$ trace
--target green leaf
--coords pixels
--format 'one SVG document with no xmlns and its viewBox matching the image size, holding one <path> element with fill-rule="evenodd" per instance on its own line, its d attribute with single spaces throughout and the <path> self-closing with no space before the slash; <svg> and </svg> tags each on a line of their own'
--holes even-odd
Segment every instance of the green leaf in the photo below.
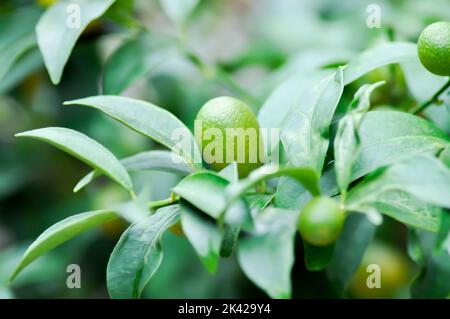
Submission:
<svg viewBox="0 0 450 319">
<path fill-rule="evenodd" d="M 370 96 L 373 90 L 385 82 L 379 82 L 372 85 L 363 85 L 356 93 L 349 107 L 349 113 L 340 120 L 334 142 L 334 156 L 335 160 L 334 164 L 336 173 L 337 180 L 341 193 L 345 194 L 350 183 L 353 164 L 357 156 L 359 148 L 359 140 L 358 131 L 361 121 L 370 107 Z"/>
<path fill-rule="evenodd" d="M 355 59 L 350 62 L 344 72 L 344 80 L 345 86 L 373 70 L 390 64 L 414 61 L 417 59 L 417 49 L 416 44 L 404 42 L 390 42 L 367 50 L 362 53 Z"/>
<path fill-rule="evenodd" d="M 197 208 L 206 213 L 210 216 L 215 219 L 219 218 L 225 208 L 225 198 L 223 194 L 224 189 L 229 183 L 226 179 L 214 173 L 207 171 L 202 171 L 190 175 L 179 182 L 172 190 L 173 192 L 181 197 Z"/>
<path fill-rule="evenodd" d="M 0 80 L 5 76 L 12 67 L 16 61 L 28 51 L 36 45 L 36 39 L 34 34 L 30 34 L 26 36 L 19 39 L 15 42 L 6 48 L 0 51 Z"/>
<path fill-rule="evenodd" d="M 361 123 L 358 136 L 360 137 L 360 151 L 353 167 L 351 179 L 352 182 L 378 168 L 404 160 L 423 153 L 435 153 L 450 144 L 448 136 L 429 122 L 420 117 L 401 112 L 389 111 L 373 111 L 367 113 Z M 286 178 L 281 178 L 276 193 L 275 202 L 278 207 L 290 209 L 299 209 L 308 202 L 311 196 L 303 187 Z M 320 186 L 323 193 L 327 195 L 335 195 L 339 192 L 336 183 L 334 170 L 330 169 L 325 171 L 320 180 Z"/>
<path fill-rule="evenodd" d="M 70 129 L 55 127 L 49 127 L 16 134 L 19 137 L 29 137 L 46 142 L 77 158 L 108 176 L 126 189 L 131 191 L 133 187 L 131 180 L 126 170 L 114 155 L 102 145 L 81 133 Z"/>
<path fill-rule="evenodd" d="M 34 27 L 41 13 L 40 9 L 33 6 L 24 6 L 12 12 L 0 13 L 0 80 L 4 80 L 5 76 L 9 73 L 20 58 L 25 55 L 25 53 L 37 45 L 36 38 L 34 31 Z"/>
<path fill-rule="evenodd" d="M 266 100 L 260 109 L 258 115 L 258 120 L 260 127 L 270 129 L 268 128 L 278 129 L 282 128 L 285 121 L 288 115 L 293 108 L 298 106 L 308 94 L 311 90 L 311 83 L 316 83 L 331 73 L 328 71 L 322 70 L 315 72 L 304 75 L 304 74 L 293 76 L 279 85 L 270 95 Z M 269 153 L 270 149 L 269 144 L 264 133 L 263 137 L 264 139 L 265 151 Z M 278 141 L 273 142 L 278 143 Z"/>
<path fill-rule="evenodd" d="M 301 209 L 312 197 L 309 191 L 292 179 L 285 177 L 281 177 L 277 187 L 274 199 L 275 205 L 276 207 L 288 209 Z M 336 180 L 336 175 L 334 169 L 328 169 L 321 175 L 319 182 L 321 193 L 328 196 L 336 195 L 338 192 L 338 188 Z"/>
<path fill-rule="evenodd" d="M 185 0 L 181 1 L 173 0 L 159 0 L 162 8 L 169 18 L 177 24 L 183 26 L 186 22 L 192 12 L 199 2 L 199 0 Z"/>
<path fill-rule="evenodd" d="M 156 150 L 152 151 L 142 152 L 120 160 L 121 163 L 127 171 L 131 172 L 135 171 L 154 170 L 158 170 L 170 172 L 184 176 L 193 172 L 193 168 L 185 163 L 182 158 L 174 153 L 167 151 L 161 151 Z M 74 188 L 74 192 L 77 192 L 89 184 L 97 177 L 101 176 L 101 172 L 94 170 L 81 179 Z"/>
<path fill-rule="evenodd" d="M 118 217 L 114 212 L 107 210 L 99 210 L 75 215 L 67 218 L 53 225 L 40 235 L 30 246 L 26 251 L 21 261 L 15 270 L 11 277 L 11 281 L 28 265 L 43 254 L 67 241 L 81 233 L 88 230 Z"/>
<path fill-rule="evenodd" d="M 0 95 L 1 95 L 9 91 L 20 83 L 29 75 L 41 68 L 43 64 L 43 60 L 38 48 L 36 47 L 30 50 L 29 50 L 18 59 L 10 69 L 0 83 Z"/>
<path fill-rule="evenodd" d="M 240 232 L 240 228 L 236 227 L 228 226 L 226 226 L 223 235 L 223 237 L 220 249 L 220 256 L 226 258 L 230 256 L 236 246 L 238 238 Z"/>
<path fill-rule="evenodd" d="M 221 176 L 231 182 L 237 182 L 239 178 L 238 173 L 238 166 L 236 162 L 232 162 L 218 173 Z"/>
<path fill-rule="evenodd" d="M 246 191 L 250 189 L 262 181 L 276 177 L 282 176 L 286 176 L 293 179 L 298 183 L 302 185 L 314 195 L 320 195 L 319 181 L 319 177 L 314 169 L 306 167 L 294 167 L 278 168 L 278 166 L 272 165 L 265 165 L 251 172 L 247 178 L 231 184 L 226 188 L 227 199 L 227 203 L 230 203 L 239 197 L 244 195 Z"/>
<path fill-rule="evenodd" d="M 447 298 L 450 293 L 450 241 L 449 237 L 450 219 L 450 212 L 447 210 L 441 214 L 441 220 L 438 234 L 431 233 L 421 230 L 411 230 L 408 245 L 410 255 L 421 267 L 421 271 L 411 286 L 411 294 L 413 298 Z"/>
<path fill-rule="evenodd" d="M 45 64 L 53 84 L 59 84 L 64 67 L 66 64 L 77 40 L 89 23 L 103 15 L 106 11 L 116 0 L 92 0 L 88 1 L 82 0 L 73 0 L 69 3 L 65 1 L 60 1 L 49 7 L 41 17 L 36 27 L 37 40 L 44 59 Z"/>
<path fill-rule="evenodd" d="M 343 77 L 342 68 L 339 68 L 336 73 L 326 77 L 313 85 L 305 96 L 303 96 L 302 101 L 292 109 L 281 133 L 281 139 L 290 163 L 295 166 L 310 167 L 321 173 L 329 143 L 329 127 L 334 113 L 343 91 Z"/>
<path fill-rule="evenodd" d="M 447 211 L 443 211 L 440 215 L 440 219 L 438 232 L 436 236 L 435 246 L 435 250 L 450 249 L 450 210 L 445 210 Z"/>
<path fill-rule="evenodd" d="M 92 107 L 101 111 L 134 130 L 164 145 L 185 159 L 187 163 L 197 169 L 201 168 L 201 155 L 192 133 L 189 130 L 179 119 L 169 112 L 157 106 L 147 102 L 129 98 L 117 96 L 95 96 L 67 102 L 63 105 L 73 105 L 77 104 Z"/>
<path fill-rule="evenodd" d="M 439 218 L 441 211 L 441 209 L 435 206 L 419 200 L 411 194 L 400 191 L 389 191 L 384 194 L 374 202 L 364 208 L 365 210 L 375 209 L 375 211 L 380 212 L 408 225 L 415 227 L 420 228 L 434 232 L 438 231 L 439 223 Z"/>
<path fill-rule="evenodd" d="M 108 292 L 112 298 L 139 298 L 142 292 L 159 267 L 163 258 L 163 254 L 161 244 L 161 238 L 164 232 L 178 221 L 180 209 L 178 205 L 173 205 L 161 208 L 152 215 L 141 221 L 130 226 L 122 235 L 110 256 L 107 268 L 107 280 Z"/>
<path fill-rule="evenodd" d="M 327 267 L 326 271 L 327 275 L 335 289 L 337 293 L 342 294 L 346 288 L 351 278 L 358 268 L 362 260 L 365 251 L 374 235 L 376 227 L 369 221 L 365 215 L 359 214 L 351 214 L 346 219 L 343 231 L 335 244 L 334 253 L 332 258 Z"/>
<path fill-rule="evenodd" d="M 334 248 L 334 244 L 322 247 L 315 246 L 311 245 L 304 241 L 303 243 L 305 259 L 305 263 L 307 270 L 312 271 L 320 271 L 326 268 L 333 256 Z"/>
<path fill-rule="evenodd" d="M 351 181 L 353 181 L 371 172 L 380 167 L 396 163 L 402 160 L 410 158 L 418 154 L 428 153 L 432 154 L 449 145 L 449 137 L 431 123 L 422 118 L 402 112 L 390 111 L 373 111 L 367 113 L 361 123 L 359 132 L 360 140 L 360 152 L 353 168 Z"/>
<path fill-rule="evenodd" d="M 253 225 L 251 215 L 246 203 L 241 200 L 234 202 L 228 206 L 226 205 L 225 192 L 226 187 L 230 182 L 217 174 L 207 171 L 202 171 L 190 175 L 178 183 L 172 190 L 176 194 L 194 206 L 215 219 L 219 219 L 223 218 L 228 225 L 242 227 L 248 230 L 252 229 Z"/>
<path fill-rule="evenodd" d="M 294 242 L 298 215 L 298 211 L 290 211 L 272 208 L 268 208 L 259 214 L 255 222 L 255 232 L 250 235 L 239 240 L 238 251 L 238 258 L 240 266 L 248 278 L 269 295 L 274 298 L 289 298 L 291 295 L 291 283 L 290 276 L 294 261 Z"/>
<path fill-rule="evenodd" d="M 416 53 L 414 59 L 411 61 L 402 63 L 401 65 L 404 75 L 407 86 L 411 94 L 415 99 L 419 103 L 423 103 L 427 101 L 444 85 L 448 78 L 448 77 L 434 75 L 424 68 L 418 57 L 416 49 Z"/>
<path fill-rule="evenodd" d="M 271 94 L 262 106 L 258 115 L 258 120 L 261 127 L 268 128 L 281 128 L 286 118 L 291 116 L 291 111 L 311 96 L 311 83 L 315 83 L 325 76 L 331 73 L 327 70 L 321 70 L 303 75 L 294 76 L 279 85 Z M 393 43 L 388 43 L 369 49 L 350 62 L 344 72 L 344 85 L 349 84 L 369 72 L 377 68 L 394 63 L 402 63 L 417 60 L 417 49 L 414 43 L 395 42 Z M 268 141 L 264 141 L 266 146 Z"/>
<path fill-rule="evenodd" d="M 254 218 L 263 210 L 270 204 L 273 199 L 275 194 L 267 194 L 255 193 L 253 194 L 249 194 L 245 195 L 245 199 L 247 202 L 250 208 L 252 217 Z"/>
<path fill-rule="evenodd" d="M 181 224 L 184 233 L 200 258 L 201 262 L 210 273 L 214 273 L 217 268 L 223 238 L 223 234 L 216 223 L 206 215 L 188 203 L 182 200 L 180 201 L 181 213 Z"/>
<path fill-rule="evenodd" d="M 450 208 L 450 198 L 447 193 L 450 188 L 450 170 L 439 160 L 429 155 L 419 155 L 406 161 L 400 162 L 389 167 L 379 174 L 370 176 L 353 188 L 349 194 L 347 204 L 347 209 L 355 211 L 367 211 L 367 208 L 374 207 L 374 203 L 385 201 L 387 196 L 392 196 L 392 192 L 400 191 L 408 193 L 425 202 L 439 206 Z M 405 201 L 400 196 L 398 201 Z M 430 217 L 424 214 L 423 218 Z"/>
<path fill-rule="evenodd" d="M 175 56 L 176 51 L 173 43 L 165 38 L 159 37 L 155 34 L 142 33 L 136 38 L 126 42 L 109 57 L 104 67 L 103 80 L 103 94 L 108 95 L 116 95 L 121 93 L 136 81 L 147 76 L 151 73 L 160 65 L 170 60 L 170 58 Z"/>
<path fill-rule="evenodd" d="M 450 146 L 449 146 L 440 153 L 439 158 L 450 170 Z"/>
</svg>

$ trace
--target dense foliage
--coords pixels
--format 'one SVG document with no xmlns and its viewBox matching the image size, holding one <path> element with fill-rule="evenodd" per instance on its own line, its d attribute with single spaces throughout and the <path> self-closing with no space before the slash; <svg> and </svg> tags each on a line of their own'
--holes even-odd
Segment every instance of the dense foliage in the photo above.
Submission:
<svg viewBox="0 0 450 319">
<path fill-rule="evenodd" d="M 74 0 L 67 1 L 6 1 L 0 5 L 0 42 L 1 150 L 0 193 L 1 205 L 0 254 L 0 295 L 12 296 L 14 290 L 46 283 L 48 291 L 64 289 L 65 280 L 52 280 L 65 275 L 65 265 L 93 256 L 83 261 L 83 296 L 104 295 L 96 289 L 105 285 L 111 298 L 218 296 L 252 297 L 261 295 L 248 280 L 271 298 L 312 297 L 382 297 L 445 298 L 450 296 L 450 74 L 432 75 L 420 62 L 416 42 L 422 29 L 432 22 L 448 19 L 448 2 L 420 4 L 428 9 L 415 8 L 413 2 L 382 2 L 382 28 L 366 27 L 366 3 L 351 1 L 349 7 L 340 1 L 292 2 L 262 1 L 260 6 L 248 1 L 190 1 Z M 271 140 L 264 138 L 265 163 L 259 163 L 241 175 L 235 161 L 215 170 L 200 160 L 202 150 L 194 133 L 194 119 L 202 104 L 221 95 L 233 96 L 254 111 L 260 128 L 279 129 L 280 135 Z M 381 288 L 372 291 L 366 287 L 367 267 L 374 264 L 381 266 Z M 91 170 L 83 178 L 76 161 L 24 138 L 46 142 L 86 164 Z M 248 23 L 258 30 L 249 30 L 235 17 L 242 7 L 249 11 Z M 238 29 L 224 35 L 213 21 L 230 21 Z M 173 139 L 174 130 L 188 136 L 190 148 Z M 233 43 L 244 33 L 246 44 L 233 50 Z M 191 254 L 191 246 L 204 268 L 199 270 Z M 17 240 L 9 238 L 2 244 L 2 234 L 16 233 Z M 25 251 L 20 239 L 29 240 L 37 236 Z M 172 286 L 158 295 L 152 287 Z M 227 57 L 210 51 L 219 51 L 231 48 Z M 280 152 L 279 166 L 269 161 Z M 163 261 L 163 253 L 170 256 L 170 264 Z M 78 9 L 82 19 L 75 20 Z M 342 25 L 347 16 L 351 23 Z"/>
</svg>

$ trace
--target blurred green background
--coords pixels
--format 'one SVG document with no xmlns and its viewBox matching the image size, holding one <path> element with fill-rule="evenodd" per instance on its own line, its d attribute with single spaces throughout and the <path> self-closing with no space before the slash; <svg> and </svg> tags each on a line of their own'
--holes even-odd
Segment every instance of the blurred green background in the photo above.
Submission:
<svg viewBox="0 0 450 319">
<path fill-rule="evenodd" d="M 45 126 L 61 126 L 78 130 L 106 145 L 119 159 L 141 151 L 160 148 L 156 144 L 93 110 L 62 107 L 62 101 L 99 94 L 102 68 L 109 55 L 126 39 L 127 30 L 107 14 L 81 36 L 64 71 L 62 82 L 57 86 L 52 85 L 38 51 L 31 51 L 23 57 L 17 67 L 0 81 L 0 298 L 106 298 L 105 271 L 109 255 L 126 224 L 114 223 L 78 237 L 36 261 L 19 276 L 12 286 L 8 286 L 7 279 L 26 248 L 41 232 L 54 223 L 73 214 L 100 208 L 125 200 L 127 195 L 117 186 L 102 178 L 78 194 L 73 194 L 73 187 L 90 169 L 75 159 L 49 146 L 31 141 L 14 139 L 15 133 Z M 292 74 L 346 62 L 361 51 L 387 41 L 415 41 L 423 28 L 434 21 L 450 20 L 450 2 L 446 0 L 339 1 L 325 0 L 296 1 L 292 0 L 206 0 L 200 2 L 191 16 L 184 36 L 189 47 L 208 64 L 220 66 L 240 86 L 258 99 L 249 101 L 255 113 L 273 88 Z M 210 276 L 201 265 L 192 248 L 184 238 L 169 233 L 163 238 L 164 262 L 142 297 L 155 298 L 217 298 L 266 297 L 263 293 L 246 279 L 233 257 L 222 261 L 217 274 Z M 147 76 L 132 85 L 123 95 L 150 101 L 171 111 L 191 128 L 197 111 L 208 99 L 220 95 L 232 95 L 245 98 L 219 81 L 210 78 L 185 57 L 179 55 L 159 65 Z M 376 70 L 346 89 L 342 104 L 346 104 L 362 83 L 386 80 L 388 84 L 374 94 L 374 105 L 409 109 L 413 102 L 407 93 L 401 72 L 394 66 Z M 394 274 L 394 279 L 405 284 L 413 271 L 405 254 L 406 228 L 387 217 L 369 254 L 396 261 L 407 278 Z M 294 298 L 333 297 L 323 273 L 306 273 L 302 258 L 302 245 L 297 244 L 297 260 L 293 274 Z M 157 0 L 135 0 L 133 15 L 159 37 L 177 36 L 177 29 L 164 13 Z M 168 173 L 146 172 L 132 175 L 136 184 L 150 188 L 152 199 L 165 199 L 178 178 Z M 0 40 L 10 32 L 1 26 L 16 11 L 28 6 L 34 6 L 38 12 L 45 10 L 34 1 L 1 0 L 0 9 Z M 82 272 L 82 285 L 80 289 L 68 289 L 66 285 L 66 267 L 70 264 L 80 264 Z M 374 3 L 381 7 L 381 28 L 367 28 L 368 5 Z M 352 289 L 354 297 L 378 297 L 358 288 L 356 281 Z M 388 289 L 380 296 L 403 297 L 403 289 Z M 450 126 L 436 114 L 435 123 L 448 131 Z"/>
</svg>

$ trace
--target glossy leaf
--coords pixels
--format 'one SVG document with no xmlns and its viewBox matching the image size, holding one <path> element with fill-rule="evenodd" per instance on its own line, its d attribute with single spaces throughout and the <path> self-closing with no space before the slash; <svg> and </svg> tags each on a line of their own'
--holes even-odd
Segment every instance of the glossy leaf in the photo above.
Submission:
<svg viewBox="0 0 450 319">
<path fill-rule="evenodd" d="M 185 163 L 178 155 L 172 152 L 155 150 L 153 151 L 142 152 L 120 160 L 125 169 L 130 172 L 136 171 L 153 170 L 158 170 L 170 172 L 181 175 L 187 175 L 193 172 L 193 168 Z M 97 177 L 101 176 L 101 172 L 94 170 L 82 178 L 77 184 L 74 189 L 74 192 L 77 192 L 89 184 Z"/>
<path fill-rule="evenodd" d="M 281 128 L 286 118 L 293 114 L 289 113 L 311 94 L 311 84 L 316 82 L 331 73 L 327 70 L 319 70 L 314 72 L 310 72 L 305 75 L 297 75 L 290 78 L 278 86 L 271 94 L 262 106 L 258 115 L 258 119 L 261 127 L 268 128 Z M 392 43 L 387 43 L 367 50 L 351 61 L 344 71 L 344 85 L 351 83 L 374 69 L 394 63 L 402 63 L 417 60 L 417 49 L 415 44 L 403 42 L 396 42 Z"/>
<path fill-rule="evenodd" d="M 181 200 L 181 224 L 184 233 L 195 250 L 206 269 L 211 273 L 215 272 L 217 268 L 223 238 L 223 234 L 216 223 L 206 215 L 191 205 Z"/>
<path fill-rule="evenodd" d="M 110 257 L 107 268 L 107 280 L 108 292 L 112 298 L 139 298 L 143 290 L 146 286 L 159 267 L 163 258 L 163 254 L 161 244 L 161 238 L 164 232 L 178 221 L 180 209 L 178 205 L 171 205 L 160 209 L 146 219 L 132 225 L 122 234 Z"/>
<path fill-rule="evenodd" d="M 429 155 L 419 155 L 406 161 L 400 162 L 389 167 L 384 171 L 374 176 L 370 176 L 353 188 L 348 197 L 348 209 L 358 211 L 366 211 L 367 207 L 372 207 L 379 201 L 383 202 L 387 196 L 392 196 L 392 192 L 400 191 L 408 193 L 425 202 L 439 206 L 450 208 L 450 197 L 447 195 L 450 188 L 450 170 L 439 160 Z"/>
<path fill-rule="evenodd" d="M 367 113 L 361 123 L 359 131 L 360 143 L 360 150 L 357 158 L 353 166 L 351 182 L 381 167 L 395 163 L 412 157 L 418 154 L 429 153 L 435 153 L 449 145 L 449 139 L 447 135 L 431 123 L 420 117 L 401 112 L 389 111 L 372 111 Z M 301 208 L 311 197 L 303 187 L 285 178 L 281 178 L 278 187 L 275 199 L 277 206 L 290 209 Z M 322 192 L 327 195 L 334 195 L 338 193 L 333 170 L 327 170 L 321 178 L 320 183 Z"/>
<path fill-rule="evenodd" d="M 149 75 L 160 65 L 169 61 L 171 57 L 174 57 L 176 52 L 175 47 L 172 42 L 162 39 L 154 34 L 142 33 L 137 38 L 126 42 L 109 57 L 104 67 L 103 82 L 103 94 L 108 95 L 116 95 L 121 93 L 136 81 Z"/>
<path fill-rule="evenodd" d="M 294 242 L 298 213 L 297 211 L 291 211 L 269 208 L 259 214 L 255 224 L 255 232 L 248 236 L 241 238 L 238 245 L 238 258 L 240 266 L 248 278 L 273 298 L 289 298 L 291 295 L 291 281 L 290 276 L 294 261 Z"/>
<path fill-rule="evenodd" d="M 69 3 L 64 1 L 60 1 L 49 7 L 41 17 L 36 27 L 37 40 L 44 59 L 45 64 L 53 84 L 59 84 L 64 67 L 66 64 L 78 38 L 89 23 L 103 15 L 108 8 L 116 1 L 114 0 L 92 0 L 88 1 L 80 0 L 73 0 Z"/>
<path fill-rule="evenodd" d="M 164 145 L 182 157 L 195 168 L 201 168 L 201 155 L 197 145 L 192 134 L 186 126 L 177 118 L 169 112 L 153 104 L 144 101 L 118 96 L 96 96 L 67 102 L 63 105 L 73 105 L 77 104 L 92 107 L 101 111 L 134 130 L 139 133 L 151 138 Z"/>
<path fill-rule="evenodd" d="M 349 184 L 350 184 L 353 165 L 358 153 L 359 147 L 359 140 L 358 131 L 361 121 L 370 107 L 370 96 L 373 90 L 380 86 L 384 82 L 379 82 L 372 85 L 364 85 L 357 91 L 349 107 L 349 113 L 340 120 L 338 126 L 336 136 L 334 142 L 334 163 L 338 185 L 342 194 L 346 193 Z"/>
<path fill-rule="evenodd" d="M 87 230 L 114 219 L 118 217 L 114 212 L 106 210 L 99 210 L 75 215 L 67 218 L 53 225 L 44 232 L 32 243 L 23 256 L 21 261 L 12 275 L 10 280 L 12 280 L 28 265 L 36 259 L 50 250 L 58 246 L 74 237 Z"/>
<path fill-rule="evenodd" d="M 302 185 L 314 195 L 320 194 L 319 181 L 318 175 L 312 168 L 297 167 L 299 168 L 294 167 L 278 168 L 277 166 L 265 165 L 251 172 L 247 178 L 231 184 L 226 188 L 227 200 L 229 204 L 239 197 L 244 195 L 246 191 L 250 189 L 262 181 L 281 176 L 286 176 L 293 179 L 298 183 Z"/>
<path fill-rule="evenodd" d="M 132 190 L 133 186 L 130 178 L 126 170 L 114 155 L 102 145 L 81 133 L 70 129 L 55 127 L 49 127 L 16 134 L 19 137 L 28 137 L 43 141 L 48 143 L 79 159 L 94 168 L 97 169 L 115 181 L 128 190 Z"/>
<path fill-rule="evenodd" d="M 343 85 L 342 68 L 339 68 L 335 74 L 330 75 L 316 83 L 314 83 L 306 95 L 302 97 L 302 101 L 296 106 L 292 110 L 287 120 L 281 133 L 281 140 L 290 163 L 295 166 L 310 167 L 316 170 L 317 173 L 321 173 L 329 143 L 329 127 L 335 110 L 343 91 Z"/>
<path fill-rule="evenodd" d="M 390 42 L 369 49 L 360 54 L 356 59 L 350 61 L 344 72 L 344 80 L 345 86 L 373 70 L 391 64 L 408 62 L 417 60 L 417 49 L 416 44 L 405 42 Z"/>
<path fill-rule="evenodd" d="M 342 294 L 346 288 L 351 278 L 358 268 L 362 260 L 365 251 L 374 235 L 376 227 L 369 221 L 365 215 L 359 214 L 352 214 L 347 217 L 342 233 L 335 244 L 333 256 L 327 267 L 326 272 L 334 288 L 338 294 Z"/>
<path fill-rule="evenodd" d="M 280 178 L 274 198 L 275 206 L 280 208 L 291 209 L 301 209 L 312 197 L 311 193 L 301 185 L 289 178 L 283 176 Z M 336 180 L 336 175 L 334 169 L 329 169 L 324 171 L 319 181 L 320 188 L 323 195 L 327 195 L 329 196 L 336 195 L 339 191 Z"/>
<path fill-rule="evenodd" d="M 401 112 L 391 111 L 373 111 L 367 113 L 361 123 L 359 132 L 360 140 L 360 152 L 358 158 L 356 159 L 352 173 L 352 181 L 365 175 L 380 167 L 392 164 L 402 160 L 408 159 L 418 154 L 428 153 L 432 154 L 449 145 L 450 140 L 448 136 L 429 122 L 420 117 Z"/>
<path fill-rule="evenodd" d="M 280 84 L 269 96 L 261 107 L 258 114 L 258 120 L 260 127 L 270 129 L 268 128 L 278 129 L 282 128 L 288 115 L 293 108 L 297 107 L 304 98 L 311 90 L 311 84 L 316 83 L 325 77 L 325 76 L 330 74 L 330 72 L 321 70 L 321 71 L 298 75 L 292 77 Z M 269 144 L 266 136 L 263 134 L 265 149 L 267 153 L 270 149 Z M 273 143 L 279 143 L 276 139 Z"/>
<path fill-rule="evenodd" d="M 207 214 L 214 219 L 223 219 L 228 225 L 242 227 L 245 229 L 250 230 L 253 226 L 251 215 L 246 203 L 241 199 L 227 206 L 225 195 L 225 191 L 226 187 L 230 182 L 217 174 L 207 171 L 203 171 L 192 174 L 185 178 L 173 188 L 173 192 L 194 206 Z"/>
</svg>

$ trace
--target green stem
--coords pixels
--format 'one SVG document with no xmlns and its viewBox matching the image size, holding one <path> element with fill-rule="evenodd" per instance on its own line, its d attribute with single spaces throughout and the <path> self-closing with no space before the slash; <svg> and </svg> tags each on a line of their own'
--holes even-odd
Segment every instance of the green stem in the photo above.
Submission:
<svg viewBox="0 0 450 319">
<path fill-rule="evenodd" d="M 205 78 L 211 78 L 215 79 L 227 87 L 232 91 L 238 95 L 249 103 L 253 105 L 259 105 L 260 101 L 246 90 L 244 89 L 238 84 L 235 81 L 225 70 L 218 66 L 213 66 L 209 65 L 203 61 L 200 57 L 191 51 L 187 50 L 183 43 L 180 43 L 182 51 L 183 51 L 188 59 L 200 69 Z"/>
<path fill-rule="evenodd" d="M 148 208 L 151 210 L 155 210 L 159 208 L 171 205 L 179 201 L 179 197 L 173 194 L 170 197 L 166 199 L 154 201 L 148 203 Z"/>
<path fill-rule="evenodd" d="M 425 102 L 419 105 L 413 109 L 412 108 L 411 113 L 416 114 L 422 111 L 430 105 L 437 102 L 439 97 L 446 89 L 450 87 L 450 78 L 432 97 L 432 98 Z"/>
</svg>

